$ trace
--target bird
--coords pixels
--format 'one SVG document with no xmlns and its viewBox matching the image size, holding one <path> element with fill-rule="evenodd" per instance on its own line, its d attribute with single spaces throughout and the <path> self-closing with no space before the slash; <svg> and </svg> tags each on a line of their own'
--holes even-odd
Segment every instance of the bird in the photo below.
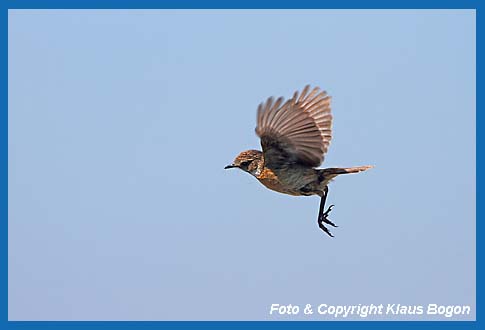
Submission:
<svg viewBox="0 0 485 330">
<path fill-rule="evenodd" d="M 257 109 L 257 125 L 255 131 L 261 142 L 262 151 L 256 150 L 247 150 L 240 153 L 230 165 L 225 166 L 225 169 L 237 168 L 252 175 L 267 188 L 277 192 L 294 196 L 309 196 L 316 195 L 320 197 L 320 203 L 317 223 L 320 229 L 331 237 L 335 237 L 326 226 L 339 227 L 328 218 L 329 213 L 335 205 L 331 205 L 324 211 L 329 189 L 328 184 L 338 175 L 363 172 L 373 167 L 369 165 L 345 168 L 318 168 L 323 162 L 332 138 L 332 130 L 331 97 L 323 90 L 318 87 L 312 89 L 310 85 L 306 85 L 301 92 L 295 91 L 292 97 L 286 101 L 282 97 L 276 98 L 270 97 L 264 102 L 260 103 Z"/>
</svg>

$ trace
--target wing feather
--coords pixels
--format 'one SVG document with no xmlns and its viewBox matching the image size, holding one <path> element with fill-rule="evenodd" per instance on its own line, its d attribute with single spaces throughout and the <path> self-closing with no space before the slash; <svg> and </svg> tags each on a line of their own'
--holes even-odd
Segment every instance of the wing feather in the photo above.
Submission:
<svg viewBox="0 0 485 330">
<path fill-rule="evenodd" d="M 322 162 L 332 137 L 332 118 L 330 105 L 331 97 L 317 87 L 311 89 L 309 84 L 300 92 L 295 91 L 292 98 L 285 102 L 282 96 L 275 101 L 272 96 L 258 106 L 256 134 L 260 137 L 266 165 L 276 167 L 288 164 L 297 163 L 313 167 L 319 166 Z"/>
</svg>

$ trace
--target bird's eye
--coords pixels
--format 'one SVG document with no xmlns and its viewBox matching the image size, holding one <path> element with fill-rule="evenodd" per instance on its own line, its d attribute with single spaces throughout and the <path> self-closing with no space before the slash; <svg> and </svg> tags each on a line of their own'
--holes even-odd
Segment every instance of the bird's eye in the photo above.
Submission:
<svg viewBox="0 0 485 330">
<path fill-rule="evenodd" d="M 245 162 L 241 162 L 240 165 L 242 167 L 246 167 L 252 162 L 250 161 L 243 161 Z"/>
</svg>

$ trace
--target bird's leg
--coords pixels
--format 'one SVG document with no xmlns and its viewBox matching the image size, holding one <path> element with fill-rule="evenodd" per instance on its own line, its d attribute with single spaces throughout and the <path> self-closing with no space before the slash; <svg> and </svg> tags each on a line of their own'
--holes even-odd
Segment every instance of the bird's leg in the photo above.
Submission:
<svg viewBox="0 0 485 330">
<path fill-rule="evenodd" d="M 330 236 L 333 237 L 329 230 L 325 227 L 323 223 L 329 224 L 330 225 L 334 227 L 339 227 L 336 225 L 331 221 L 327 218 L 329 213 L 335 205 L 330 205 L 327 210 L 323 212 L 325 205 L 326 200 L 328 193 L 328 186 L 326 186 L 324 190 L 324 193 L 321 199 L 319 210 L 319 213 L 317 221 L 320 228 L 321 229 Z"/>
<path fill-rule="evenodd" d="M 325 223 L 329 224 L 334 227 L 339 227 L 332 222 L 328 219 L 327 218 L 329 213 L 335 205 L 331 204 L 325 212 L 323 212 L 323 211 L 328 193 L 328 186 L 326 186 L 324 190 L 324 195 L 321 200 L 319 212 L 319 218 L 321 218 Z"/>
</svg>

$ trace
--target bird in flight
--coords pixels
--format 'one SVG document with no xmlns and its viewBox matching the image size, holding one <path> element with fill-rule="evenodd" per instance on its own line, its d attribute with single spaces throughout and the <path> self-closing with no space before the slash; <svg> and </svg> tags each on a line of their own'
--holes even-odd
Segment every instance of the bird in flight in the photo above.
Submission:
<svg viewBox="0 0 485 330">
<path fill-rule="evenodd" d="M 332 117 L 330 105 L 331 97 L 317 87 L 310 91 L 310 86 L 306 85 L 300 95 L 297 90 L 291 99 L 284 102 L 284 98 L 280 97 L 275 102 L 272 96 L 258 106 L 256 134 L 261 138 L 262 152 L 258 150 L 249 150 L 241 152 L 232 163 L 224 168 L 238 168 L 253 175 L 265 186 L 270 189 L 278 192 L 295 196 L 303 196 L 318 195 L 321 199 L 317 221 L 319 228 L 333 238 L 332 234 L 324 224 L 337 227 L 333 222 L 328 219 L 328 214 L 335 205 L 331 205 L 324 211 L 329 182 L 339 175 L 364 171 L 374 166 L 364 166 L 345 168 L 334 168 L 316 169 L 323 161 L 324 155 L 327 151 L 332 137 Z"/>
</svg>

